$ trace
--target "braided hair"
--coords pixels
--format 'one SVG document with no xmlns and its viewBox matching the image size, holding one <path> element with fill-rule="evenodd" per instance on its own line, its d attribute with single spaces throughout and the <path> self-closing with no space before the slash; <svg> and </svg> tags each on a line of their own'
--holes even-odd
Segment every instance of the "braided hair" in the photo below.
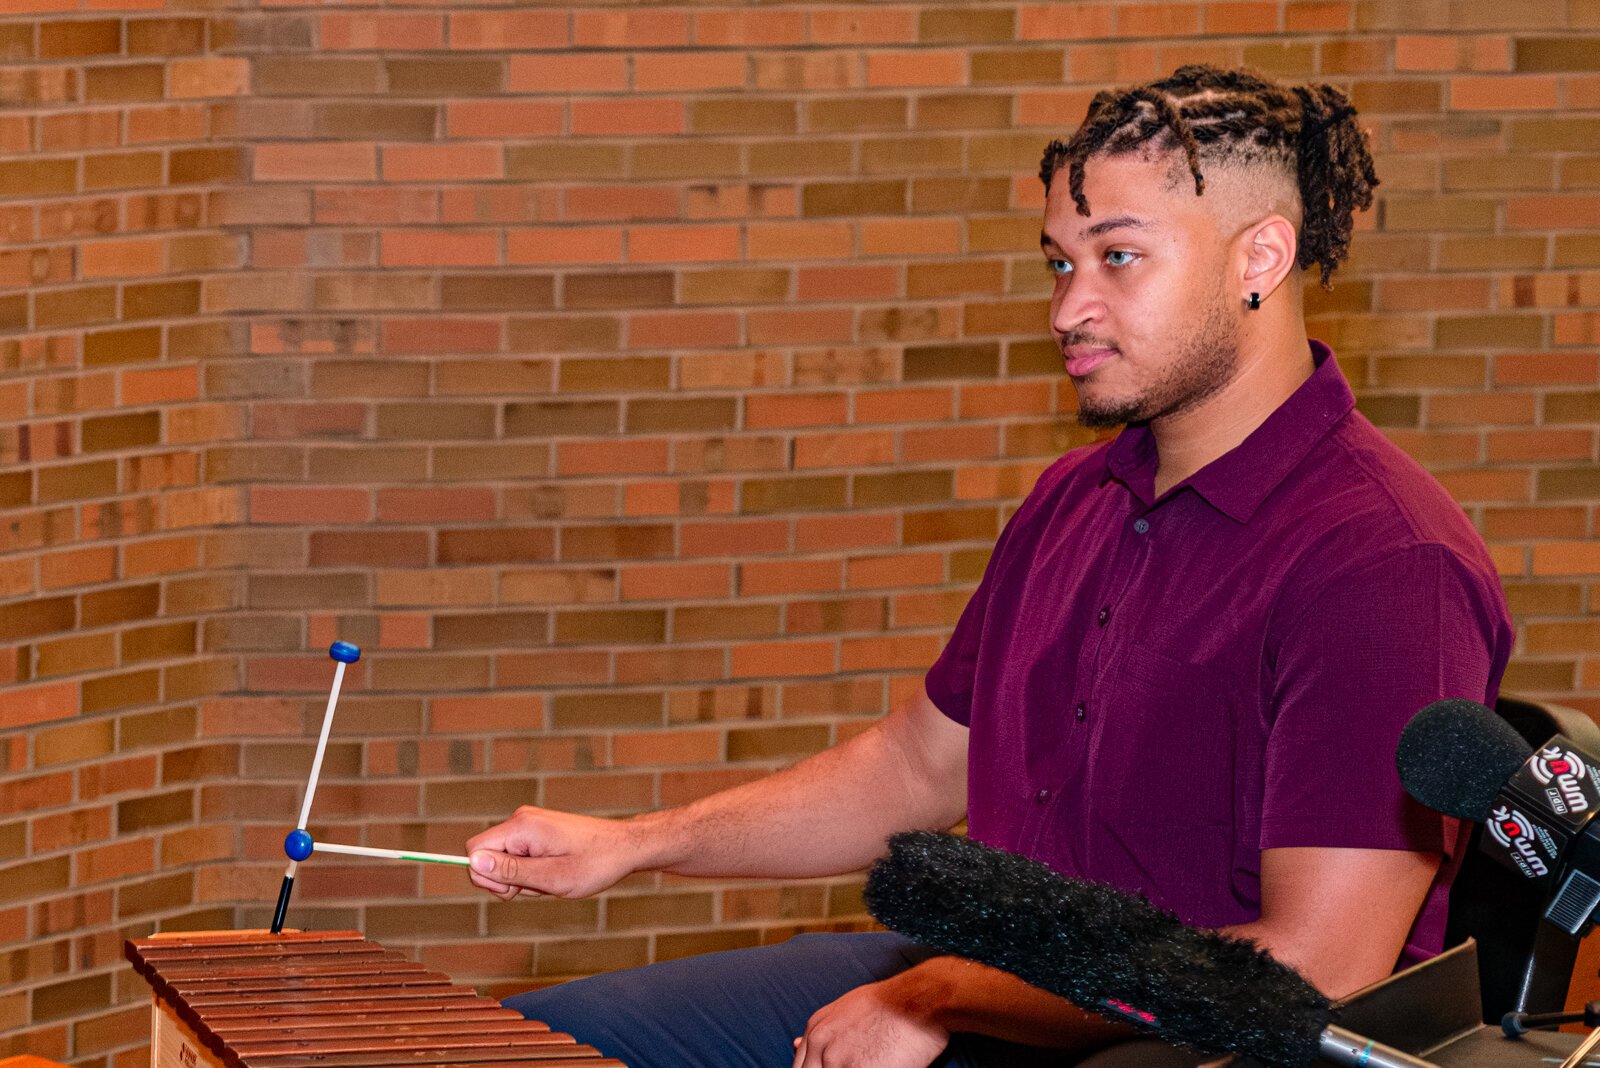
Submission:
<svg viewBox="0 0 1600 1068">
<path fill-rule="evenodd" d="M 1243 70 L 1223 70 L 1208 65 L 1185 65 L 1165 79 L 1129 89 L 1102 91 L 1093 97 L 1082 125 L 1068 142 L 1052 141 L 1043 155 L 1040 174 L 1047 191 L 1060 168 L 1068 167 L 1069 188 L 1080 215 L 1091 214 L 1083 189 L 1085 161 L 1097 153 L 1120 155 L 1145 147 L 1182 150 L 1198 196 L 1206 189 L 1201 159 L 1226 165 L 1262 165 L 1279 168 L 1296 179 L 1304 214 L 1299 233 L 1297 263 L 1302 270 L 1318 263 L 1323 287 L 1331 290 L 1331 275 L 1348 253 L 1355 210 L 1370 208 L 1377 179 L 1366 135 L 1347 96 L 1329 83 L 1285 87 Z"/>
</svg>

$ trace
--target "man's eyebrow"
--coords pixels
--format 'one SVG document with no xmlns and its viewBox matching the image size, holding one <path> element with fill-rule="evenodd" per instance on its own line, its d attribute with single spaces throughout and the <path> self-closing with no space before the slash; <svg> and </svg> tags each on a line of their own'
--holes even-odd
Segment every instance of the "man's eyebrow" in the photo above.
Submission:
<svg viewBox="0 0 1600 1068">
<path fill-rule="evenodd" d="M 1142 217 L 1130 215 L 1123 215 L 1110 218 L 1085 228 L 1080 234 L 1080 239 L 1094 238 L 1118 229 L 1130 229 L 1148 231 L 1158 229 L 1157 225 L 1151 220 Z"/>
<path fill-rule="evenodd" d="M 1159 228 L 1154 221 L 1134 215 L 1123 215 L 1106 219 L 1085 228 L 1079 235 L 1079 240 L 1089 240 L 1119 229 L 1129 229 L 1145 231 L 1152 231 Z M 1047 233 L 1041 232 L 1040 240 L 1041 247 L 1054 247 L 1056 242 Z"/>
</svg>

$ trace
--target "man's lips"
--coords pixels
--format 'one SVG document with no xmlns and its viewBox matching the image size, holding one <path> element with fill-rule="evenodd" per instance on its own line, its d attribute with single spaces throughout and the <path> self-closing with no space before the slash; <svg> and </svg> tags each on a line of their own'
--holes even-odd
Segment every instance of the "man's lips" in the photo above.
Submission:
<svg viewBox="0 0 1600 1068">
<path fill-rule="evenodd" d="M 1116 354 L 1115 348 L 1097 347 L 1073 347 L 1063 351 L 1065 372 L 1073 378 L 1086 376 Z"/>
</svg>

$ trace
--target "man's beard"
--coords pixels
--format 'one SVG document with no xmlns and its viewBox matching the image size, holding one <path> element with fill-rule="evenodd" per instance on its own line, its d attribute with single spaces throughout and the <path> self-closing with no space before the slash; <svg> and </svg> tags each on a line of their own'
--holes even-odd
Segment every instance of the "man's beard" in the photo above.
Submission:
<svg viewBox="0 0 1600 1068">
<path fill-rule="evenodd" d="M 1202 316 L 1177 353 L 1159 373 L 1159 377 L 1139 395 L 1105 399 L 1097 402 L 1080 389 L 1077 420 L 1080 425 L 1092 429 L 1106 429 L 1129 423 L 1143 423 L 1194 407 L 1219 391 L 1232 379 L 1236 369 L 1239 345 L 1238 322 L 1228 314 L 1219 292 L 1206 306 Z M 1074 343 L 1068 337 L 1063 344 Z"/>
</svg>

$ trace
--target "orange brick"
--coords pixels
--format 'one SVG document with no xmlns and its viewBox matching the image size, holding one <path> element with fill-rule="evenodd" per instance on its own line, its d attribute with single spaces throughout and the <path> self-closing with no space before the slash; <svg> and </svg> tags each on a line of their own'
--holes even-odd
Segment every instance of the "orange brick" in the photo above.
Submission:
<svg viewBox="0 0 1600 1068">
<path fill-rule="evenodd" d="M 78 684 L 74 681 L 19 688 L 12 687 L 0 692 L 0 726 L 8 730 L 76 715 L 79 711 Z"/>
<path fill-rule="evenodd" d="M 571 106 L 571 132 L 575 135 L 607 135 L 681 134 L 686 128 L 685 106 L 681 101 L 666 99 L 632 98 L 634 99 L 574 101 Z"/>
<path fill-rule="evenodd" d="M 535 227 L 509 230 L 506 237 L 508 263 L 515 265 L 556 264 L 613 263 L 622 259 L 623 230 L 615 227 Z"/>
<path fill-rule="evenodd" d="M 856 419 L 858 423 L 931 421 L 949 419 L 953 410 L 955 397 L 953 388 L 941 388 L 878 390 L 859 393 L 856 398 Z"/>
<path fill-rule="evenodd" d="M 492 179 L 503 177 L 503 154 L 497 146 L 472 144 L 441 144 L 437 145 L 386 145 L 381 152 L 382 180 L 396 182 L 437 182 Z"/>
<path fill-rule="evenodd" d="M 482 266 L 498 264 L 500 256 L 500 235 L 494 231 L 408 229 L 388 231 L 380 236 L 380 262 L 385 266 Z"/>
<path fill-rule="evenodd" d="M 860 250 L 864 256 L 900 256 L 956 254 L 960 251 L 962 227 L 961 220 L 920 218 L 913 220 L 865 220 L 860 225 Z"/>
<path fill-rule="evenodd" d="M 745 424 L 748 429 L 762 429 L 778 427 L 799 427 L 844 424 L 848 418 L 848 396 L 838 393 L 791 394 L 778 395 L 755 395 L 746 399 Z"/>
<path fill-rule="evenodd" d="M 728 597 L 732 588 L 732 567 L 724 563 L 631 564 L 620 571 L 623 600 L 675 600 Z"/>
<path fill-rule="evenodd" d="M 438 16 L 362 12 L 358 13 L 331 13 L 322 15 L 318 21 L 318 35 L 321 48 L 329 50 L 387 50 L 406 51 L 438 49 L 444 47 L 444 21 Z M 452 37 L 452 47 L 466 47 Z"/>
<path fill-rule="evenodd" d="M 669 313 L 631 315 L 628 320 L 629 347 L 636 349 L 669 348 L 688 346 L 729 346 L 739 343 L 740 321 L 738 315 L 715 313 Z"/>
<path fill-rule="evenodd" d="M 732 678 L 813 676 L 829 674 L 836 670 L 838 651 L 833 641 L 787 642 L 774 642 L 738 644 L 732 647 Z"/>
<path fill-rule="evenodd" d="M 628 474 L 664 474 L 668 471 L 670 450 L 668 441 L 661 439 L 633 439 L 617 441 L 562 442 L 558 447 L 557 470 L 561 475 Z"/>
<path fill-rule="evenodd" d="M 162 268 L 165 244 L 160 238 L 142 238 L 138 239 L 89 242 L 81 246 L 80 259 L 83 278 L 144 276 L 158 274 Z"/>
<path fill-rule="evenodd" d="M 108 581 L 116 576 L 116 550 L 110 546 L 96 546 L 43 556 L 39 559 L 41 586 L 46 589 L 93 584 Z"/>
<path fill-rule="evenodd" d="M 254 486 L 249 490 L 249 514 L 252 521 L 261 523 L 318 524 L 368 522 L 372 517 L 372 503 L 366 490 L 333 488 Z"/>
<path fill-rule="evenodd" d="M 1073 40 L 1111 36 L 1112 10 L 1110 4 L 1094 3 L 1057 4 L 1024 5 L 1020 10 L 1018 36 L 1022 40 Z"/>
<path fill-rule="evenodd" d="M 527 732 L 540 730 L 544 726 L 545 708 L 543 698 L 538 695 L 471 695 L 473 696 L 435 697 L 431 699 L 428 724 L 431 730 L 444 733 Z"/>
<path fill-rule="evenodd" d="M 967 52 L 951 49 L 947 50 L 924 50 L 901 52 L 875 51 L 867 54 L 867 85 L 872 87 L 959 86 L 967 83 Z"/>
<path fill-rule="evenodd" d="M 560 48 L 568 43 L 568 17 L 565 11 L 518 10 L 502 12 L 452 12 L 449 17 L 450 43 L 452 48 L 472 50 L 482 49 L 499 51 L 544 48 Z"/>
<path fill-rule="evenodd" d="M 119 393 L 122 403 L 129 405 L 144 405 L 198 399 L 199 393 L 198 367 L 190 366 L 165 369 L 139 370 L 130 369 L 121 373 Z"/>
<path fill-rule="evenodd" d="M 622 54 L 561 52 L 510 56 L 508 90 L 517 93 L 560 93 L 620 91 L 628 88 L 628 57 Z"/>
<path fill-rule="evenodd" d="M 761 345 L 789 343 L 820 343 L 856 340 L 854 312 L 849 308 L 806 310 L 754 311 L 747 315 L 747 337 L 750 343 Z"/>
<path fill-rule="evenodd" d="M 1289 31 L 1340 31 L 1350 29 L 1352 25 L 1353 5 L 1347 0 L 1297 0 L 1286 7 L 1284 28 Z"/>
<path fill-rule="evenodd" d="M 807 592 L 822 592 L 835 591 L 843 588 L 843 570 L 838 560 L 783 560 L 779 561 L 748 561 L 740 565 L 738 583 L 740 595 L 746 597 Z"/>
<path fill-rule="evenodd" d="M 939 584 L 946 578 L 943 553 L 931 552 L 927 553 L 908 553 L 885 556 L 857 557 L 848 561 L 846 577 L 848 589 L 870 589 Z"/>
<path fill-rule="evenodd" d="M 633 88 L 640 92 L 657 92 L 700 91 L 742 88 L 746 83 L 748 62 L 743 52 L 641 52 L 634 56 Z"/>
<path fill-rule="evenodd" d="M 689 19 L 686 13 L 668 10 L 645 10 L 641 11 L 579 11 L 572 15 L 572 42 L 581 47 L 658 47 L 689 44 Z"/>
<path fill-rule="evenodd" d="M 1537 543 L 1533 545 L 1532 574 L 1536 576 L 1600 574 L 1600 545 L 1593 542 L 1575 542 Z"/>
<path fill-rule="evenodd" d="M 1554 110 L 1558 105 L 1558 79 L 1554 77 L 1518 75 L 1503 77 L 1459 77 L 1451 79 L 1449 89 L 1450 107 L 1455 110 L 1482 111 Z"/>
<path fill-rule="evenodd" d="M 237 96 L 249 92 L 251 73 L 251 62 L 244 58 L 206 57 L 193 59 L 174 59 L 167 66 L 167 95 L 172 98 L 195 98 Z"/>
<path fill-rule="evenodd" d="M 749 255 L 751 259 L 830 259 L 847 257 L 851 252 L 852 232 L 849 223 L 819 222 L 753 222 L 748 225 Z"/>
<path fill-rule="evenodd" d="M 798 10 L 736 10 L 697 12 L 693 17 L 693 40 L 699 46 L 730 46 L 751 47 L 790 46 L 803 44 L 806 40 L 806 14 Z"/>
<path fill-rule="evenodd" d="M 740 231 L 736 225 L 681 225 L 679 226 L 635 227 L 628 230 L 628 258 L 630 262 L 696 262 L 738 259 L 740 254 Z"/>
<path fill-rule="evenodd" d="M 796 437 L 794 447 L 794 469 L 800 470 L 855 467 L 890 464 L 897 458 L 893 433 L 885 431 L 840 432 L 829 431 L 824 433 Z"/>
<path fill-rule="evenodd" d="M 501 138 L 514 139 L 558 136 L 562 133 L 565 111 L 561 104 L 532 101 L 496 100 L 492 102 L 478 101 L 451 101 L 446 106 L 448 135 L 460 138 Z M 497 178 L 503 175 L 503 154 L 499 146 L 462 146 L 441 145 L 412 147 L 453 151 L 469 147 L 477 148 L 483 156 L 478 162 L 480 173 L 458 175 L 463 178 Z M 429 181 L 430 175 L 421 172 L 414 180 Z M 391 177 L 386 153 L 385 176 Z"/>
<path fill-rule="evenodd" d="M 908 635 L 904 636 L 864 638 L 848 638 L 841 642 L 840 655 L 840 668 L 845 671 L 900 669 L 925 670 L 937 657 L 943 642 L 938 635 Z"/>
<path fill-rule="evenodd" d="M 917 13 L 909 8 L 875 9 L 858 6 L 846 6 L 836 9 L 814 9 L 811 14 L 810 36 L 814 44 L 885 44 L 914 42 L 917 37 Z"/>
<path fill-rule="evenodd" d="M 369 143 L 331 143 L 262 144 L 255 147 L 253 177 L 260 181 L 315 181 L 370 180 L 377 178 L 377 148 Z"/>
<path fill-rule="evenodd" d="M 1204 29 L 1207 34 L 1271 34 L 1279 30 L 1279 5 L 1275 3 L 1249 2 L 1218 2 L 1205 4 L 1203 10 Z"/>
</svg>

